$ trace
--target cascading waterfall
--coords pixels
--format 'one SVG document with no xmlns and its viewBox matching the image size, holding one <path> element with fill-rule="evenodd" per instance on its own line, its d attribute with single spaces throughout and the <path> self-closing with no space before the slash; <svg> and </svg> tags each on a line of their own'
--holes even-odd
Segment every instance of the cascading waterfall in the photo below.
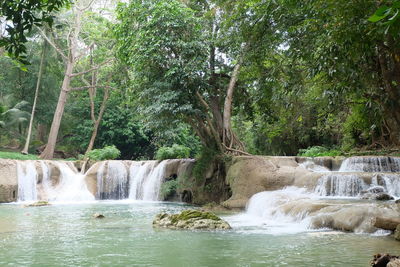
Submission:
<svg viewBox="0 0 400 267">
<path fill-rule="evenodd" d="M 77 201 L 92 201 L 96 198 L 89 192 L 85 180 L 85 175 L 80 173 L 73 165 L 72 163 L 56 162 L 57 165 L 60 171 L 60 180 L 58 185 L 52 190 L 48 193 L 50 201 L 60 201 L 65 202 L 70 201 L 74 202 Z"/>
<path fill-rule="evenodd" d="M 92 193 L 88 189 L 88 185 L 96 194 L 96 199 L 110 199 L 114 200 L 123 199 L 154 201 L 160 200 L 160 192 L 161 185 L 166 177 L 166 167 L 170 162 L 175 174 L 185 173 L 192 162 L 193 161 L 169 160 L 164 161 L 143 161 L 139 162 L 131 161 L 107 161 L 96 163 L 84 174 L 79 172 L 72 162 L 54 161 L 18 161 L 17 165 L 18 179 L 18 201 L 34 201 L 40 199 L 42 200 L 66 202 L 77 201 L 91 201 L 95 199 Z"/>
<path fill-rule="evenodd" d="M 351 174 L 347 175 L 339 174 L 328 174 L 330 175 L 325 175 L 320 178 L 314 192 L 321 196 L 345 196 L 350 197 L 359 195 L 362 191 L 368 189 L 369 186 L 359 177 L 356 175 Z"/>
<path fill-rule="evenodd" d="M 370 190 L 377 186 L 380 186 L 382 191 L 388 194 L 396 197 L 400 197 L 400 173 L 400 158 L 390 157 L 352 157 L 344 160 L 337 172 L 331 172 L 320 177 L 316 185 L 314 192 L 321 196 L 357 197 L 358 196 L 367 190 Z M 306 166 L 313 166 L 308 163 L 308 165 L 303 163 L 302 166 L 310 170 L 312 170 Z M 314 167 L 313 171 L 320 172 L 318 167 Z M 370 177 L 368 181 L 368 182 L 365 181 L 366 177 Z"/>
<path fill-rule="evenodd" d="M 165 172 L 165 169 L 167 161 L 163 161 L 157 165 L 152 171 L 147 178 L 144 184 L 143 189 L 143 200 L 152 201 L 156 201 L 161 199 L 158 198 L 160 198 L 159 194 L 161 185 L 162 184 Z"/>
<path fill-rule="evenodd" d="M 351 157 L 344 160 L 340 167 L 339 172 L 400 172 L 400 158 L 388 157 Z"/>
<path fill-rule="evenodd" d="M 147 162 L 134 162 L 131 164 L 129 172 L 130 172 L 130 184 L 129 199 L 138 200 L 143 200 L 144 198 L 144 182 L 145 180 L 153 170 L 157 163 L 156 161 L 149 161 Z"/>
<path fill-rule="evenodd" d="M 115 200 L 128 198 L 128 172 L 126 167 L 123 162 L 117 161 L 108 161 L 102 163 L 97 173 L 97 198 L 100 199 L 115 199 Z"/>
<path fill-rule="evenodd" d="M 33 201 L 37 200 L 37 189 L 36 187 L 38 174 L 35 165 L 31 160 L 26 162 L 17 162 L 18 187 L 18 201 Z"/>
</svg>

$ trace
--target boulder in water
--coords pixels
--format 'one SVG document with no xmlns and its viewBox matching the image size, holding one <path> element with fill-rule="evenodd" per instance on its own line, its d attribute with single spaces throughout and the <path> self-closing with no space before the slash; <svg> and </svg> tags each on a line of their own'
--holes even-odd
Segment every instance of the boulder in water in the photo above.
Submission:
<svg viewBox="0 0 400 267">
<path fill-rule="evenodd" d="M 104 215 L 99 213 L 95 213 L 94 215 L 93 213 L 93 218 L 100 219 L 105 218 L 105 216 Z"/>
<path fill-rule="evenodd" d="M 214 214 L 209 212 L 204 212 L 196 210 L 186 210 L 178 214 L 161 213 L 157 215 L 153 222 L 153 227 L 157 227 L 173 229 L 181 229 L 194 230 L 198 229 L 207 230 L 222 230 L 231 229 L 230 225 L 225 221 L 220 218 Z"/>
<path fill-rule="evenodd" d="M 388 254 L 376 254 L 371 262 L 371 266 L 374 267 L 400 267 L 400 261 L 398 256 L 392 256 Z"/>
<path fill-rule="evenodd" d="M 36 207 L 47 206 L 52 205 L 49 202 L 45 201 L 39 201 L 26 205 L 24 206 L 26 207 Z"/>
</svg>

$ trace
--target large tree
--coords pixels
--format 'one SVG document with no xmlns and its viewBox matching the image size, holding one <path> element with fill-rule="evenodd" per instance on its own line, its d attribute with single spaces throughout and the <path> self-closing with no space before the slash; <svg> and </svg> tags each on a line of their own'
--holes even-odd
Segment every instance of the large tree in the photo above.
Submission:
<svg viewBox="0 0 400 267">
<path fill-rule="evenodd" d="M 230 43 L 231 47 L 227 50 L 227 34 L 221 31 L 221 15 L 222 9 L 215 5 L 211 5 L 208 1 L 189 1 L 185 4 L 179 1 L 145 1 L 133 0 L 127 5 L 120 6 L 118 18 L 120 22 L 116 28 L 116 37 L 118 41 L 119 58 L 131 67 L 130 72 L 133 83 L 133 90 L 137 91 L 140 98 L 141 110 L 147 117 L 147 124 L 159 129 L 164 125 L 171 127 L 175 123 L 184 122 L 190 125 L 205 146 L 217 151 L 238 154 L 245 153 L 243 145 L 233 132 L 231 124 L 232 110 L 234 103 L 234 92 L 238 90 L 238 81 L 248 46 L 244 40 L 238 38 Z M 236 34 L 233 31 L 231 37 Z"/>
</svg>

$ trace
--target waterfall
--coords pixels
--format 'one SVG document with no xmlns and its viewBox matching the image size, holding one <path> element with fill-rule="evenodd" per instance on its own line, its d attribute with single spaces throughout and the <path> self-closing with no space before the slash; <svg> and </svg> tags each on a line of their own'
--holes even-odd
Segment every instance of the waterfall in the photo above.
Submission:
<svg viewBox="0 0 400 267">
<path fill-rule="evenodd" d="M 233 218 L 233 224 L 238 227 L 260 226 L 268 230 L 271 234 L 294 233 L 302 232 L 308 230 L 310 221 L 309 214 L 313 210 L 308 208 L 308 202 L 316 197 L 313 194 L 308 192 L 305 188 L 300 188 L 291 186 L 280 190 L 272 191 L 266 191 L 258 193 L 252 196 L 249 201 L 246 208 L 246 213 Z"/>
<path fill-rule="evenodd" d="M 115 199 L 115 200 L 128 198 L 128 174 L 126 166 L 122 162 L 118 161 L 106 161 L 108 162 L 103 162 L 97 173 L 97 198 L 100 199 Z"/>
<path fill-rule="evenodd" d="M 157 161 L 150 161 L 145 163 L 139 162 L 135 162 L 131 164 L 130 169 L 130 184 L 129 199 L 138 200 L 143 200 L 144 198 L 144 183 L 146 176 L 147 178 L 156 165 Z"/>
<path fill-rule="evenodd" d="M 330 175 L 325 175 L 320 178 L 315 189 L 315 193 L 322 196 L 346 196 L 351 197 L 358 196 L 362 191 L 367 189 L 368 185 L 359 177 L 357 175 L 329 174 Z"/>
<path fill-rule="evenodd" d="M 35 165 L 33 161 L 29 161 L 25 162 L 17 162 L 18 187 L 18 201 L 37 201 L 37 190 L 36 186 L 37 182 L 37 176 L 38 176 Z"/>
<path fill-rule="evenodd" d="M 346 159 L 342 164 L 338 172 L 400 172 L 400 158 L 396 157 L 352 157 Z"/>
<path fill-rule="evenodd" d="M 73 165 L 72 163 L 60 162 L 55 162 L 60 171 L 60 180 L 58 185 L 54 189 L 51 185 L 52 190 L 48 193 L 50 201 L 87 201 L 92 201 L 96 198 L 89 192 L 85 180 L 85 175 L 80 173 Z"/>
<path fill-rule="evenodd" d="M 149 176 L 146 180 L 143 187 L 143 200 L 154 201 L 160 200 L 159 197 L 161 185 L 163 181 L 165 172 L 165 169 L 167 161 L 165 160 L 158 164 L 157 167 L 153 168 L 153 169 Z"/>
<path fill-rule="evenodd" d="M 159 163 L 156 161 L 150 161 L 143 163 L 133 163 L 130 168 L 130 190 L 129 197 L 130 199 L 139 200 L 155 201 L 159 200 L 159 193 L 161 185 L 165 176 L 166 163 L 169 161 L 163 161 Z"/>
<path fill-rule="evenodd" d="M 378 186 L 382 187 L 384 192 L 386 192 L 390 195 L 397 197 L 400 197 L 400 174 L 390 174 L 384 173 L 386 174 L 379 174 L 375 175 L 372 179 L 371 186 Z"/>
<path fill-rule="evenodd" d="M 308 170 L 315 172 L 329 172 L 332 171 L 328 168 L 320 164 L 317 164 L 320 162 L 315 162 L 317 161 L 307 159 L 307 160 L 302 163 L 298 164 L 301 166 L 302 166 Z"/>
</svg>

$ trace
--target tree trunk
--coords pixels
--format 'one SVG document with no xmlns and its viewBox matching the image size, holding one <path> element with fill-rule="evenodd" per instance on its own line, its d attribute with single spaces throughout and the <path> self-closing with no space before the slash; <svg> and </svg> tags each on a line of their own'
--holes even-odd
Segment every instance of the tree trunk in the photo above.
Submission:
<svg viewBox="0 0 400 267">
<path fill-rule="evenodd" d="M 28 152 L 30 141 L 32 130 L 34 116 L 36 107 L 39 90 L 43 71 L 44 62 L 46 47 L 46 42 L 44 39 L 42 47 L 42 53 L 40 61 L 40 65 L 38 75 L 36 87 L 35 92 L 34 101 L 33 103 L 28 132 L 24 148 L 21 152 L 23 154 L 28 154 Z"/>
<path fill-rule="evenodd" d="M 87 149 L 85 153 L 86 154 L 92 150 L 94 145 L 95 140 L 97 135 L 99 126 L 103 116 L 105 110 L 106 104 L 107 101 L 109 96 L 108 91 L 108 89 L 105 89 L 103 100 L 97 120 L 94 123 L 94 127 L 90 141 Z"/>
<path fill-rule="evenodd" d="M 52 159 L 54 152 L 58 134 L 67 98 L 70 86 L 71 76 L 74 65 L 73 61 L 68 61 L 64 78 L 62 86 L 53 120 L 50 131 L 46 147 L 42 153 L 41 152 L 40 158 L 45 159 Z"/>
<path fill-rule="evenodd" d="M 37 126 L 37 136 L 36 138 L 40 141 L 44 143 L 46 141 L 45 139 L 47 131 L 47 128 L 45 124 L 39 123 Z"/>
</svg>

